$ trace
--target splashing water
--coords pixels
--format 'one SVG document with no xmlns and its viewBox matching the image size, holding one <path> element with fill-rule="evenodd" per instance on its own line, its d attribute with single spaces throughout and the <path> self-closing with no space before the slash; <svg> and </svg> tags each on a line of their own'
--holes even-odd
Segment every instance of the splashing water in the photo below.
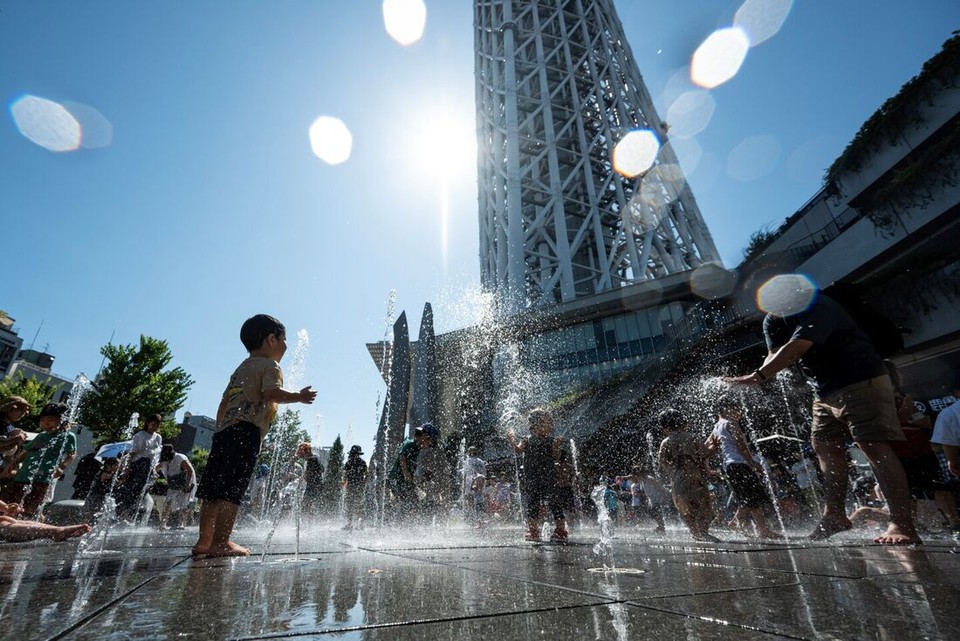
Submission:
<svg viewBox="0 0 960 641">
<path fill-rule="evenodd" d="M 75 423 L 79 415 L 79 411 L 85 397 L 93 388 L 92 384 L 84 374 L 80 373 L 76 378 L 71 389 L 67 405 L 67 421 L 71 424 Z"/>
<path fill-rule="evenodd" d="M 612 540 L 614 535 L 613 528 L 613 523 L 605 502 L 605 497 L 606 487 L 602 484 L 597 484 L 592 490 L 590 496 L 596 507 L 598 523 L 600 531 L 600 538 L 593 548 L 593 553 L 597 555 L 602 555 L 609 554 L 612 550 Z"/>
<path fill-rule="evenodd" d="M 294 349 L 292 362 L 286 377 L 286 384 L 290 389 L 297 390 L 301 389 L 304 385 L 306 360 L 310 345 L 310 339 L 308 331 L 304 328 L 297 331 L 297 342 Z"/>
</svg>

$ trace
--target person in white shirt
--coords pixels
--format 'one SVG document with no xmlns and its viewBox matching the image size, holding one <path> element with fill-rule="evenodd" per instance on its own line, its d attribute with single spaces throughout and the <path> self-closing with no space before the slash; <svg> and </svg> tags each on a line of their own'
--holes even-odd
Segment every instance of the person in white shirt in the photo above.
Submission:
<svg viewBox="0 0 960 641">
<path fill-rule="evenodd" d="M 166 480 L 168 488 L 165 501 L 160 513 L 160 529 L 166 529 L 168 518 L 172 515 L 178 517 L 179 523 L 175 529 L 183 529 L 188 515 L 187 511 L 195 496 L 196 484 L 196 475 L 193 467 L 186 455 L 174 451 L 173 445 L 168 444 L 162 446 L 159 463 L 156 467 L 156 471 Z"/>
<path fill-rule="evenodd" d="M 117 514 L 120 519 L 133 522 L 150 479 L 151 473 L 159 460 L 162 444 L 162 438 L 159 433 L 162 419 L 158 413 L 147 417 L 144 427 L 133 436 L 131 448 L 127 454 L 127 468 L 117 493 Z"/>
<path fill-rule="evenodd" d="M 939 444 L 943 447 L 950 473 L 956 476 L 960 476 L 960 384 L 953 394 L 958 400 L 940 412 L 936 420 L 931 442 Z"/>
</svg>

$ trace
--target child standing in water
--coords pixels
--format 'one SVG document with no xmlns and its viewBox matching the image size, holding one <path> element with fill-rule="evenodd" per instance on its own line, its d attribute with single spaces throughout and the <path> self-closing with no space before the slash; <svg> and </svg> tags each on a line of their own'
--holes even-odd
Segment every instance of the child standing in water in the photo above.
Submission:
<svg viewBox="0 0 960 641">
<path fill-rule="evenodd" d="M 198 541 L 193 548 L 193 554 L 213 557 L 250 555 L 250 551 L 230 540 L 240 505 L 249 485 L 263 439 L 270 427 L 280 403 L 312 403 L 318 394 L 308 386 L 296 392 L 283 389 L 283 377 L 279 362 L 287 350 L 285 328 L 276 318 L 263 314 L 259 314 L 246 320 L 241 328 L 240 339 L 250 355 L 235 370 L 223 395 L 217 414 L 217 426 L 206 469 L 195 496 L 202 500 Z"/>
<path fill-rule="evenodd" d="M 541 541 L 542 516 L 540 516 L 541 504 L 546 500 L 554 517 L 555 529 L 551 536 L 551 542 L 567 542 L 568 536 L 563 507 L 558 499 L 556 490 L 557 480 L 556 468 L 564 439 L 553 437 L 554 423 L 552 415 L 546 410 L 537 408 L 531 411 L 528 418 L 531 432 L 531 437 L 517 442 L 513 431 L 508 431 L 506 438 L 517 454 L 523 454 L 523 462 L 528 530 L 525 536 L 526 540 Z"/>
<path fill-rule="evenodd" d="M 69 430 L 69 424 L 62 419 L 67 410 L 66 405 L 59 403 L 48 403 L 39 413 L 39 426 L 42 431 L 31 441 L 23 445 L 27 455 L 12 482 L 5 488 L 4 499 L 7 503 L 22 505 L 23 516 L 29 519 L 35 518 L 44 502 L 51 483 L 55 480 L 61 478 L 70 464 L 76 456 L 77 442 L 76 435 Z"/>
<path fill-rule="evenodd" d="M 23 445 L 27 440 L 26 433 L 14 425 L 29 413 L 32 407 L 25 399 L 19 396 L 9 396 L 0 400 L 0 481 L 11 478 L 16 474 L 20 462 L 25 455 Z"/>
<path fill-rule="evenodd" d="M 706 463 L 708 454 L 702 441 L 694 435 L 686 431 L 688 423 L 677 409 L 670 408 L 661 412 L 658 417 L 660 428 L 669 433 L 660 446 L 658 456 L 662 470 L 671 483 L 674 504 L 695 540 L 718 542 L 717 538 L 709 534 L 709 526 L 713 518 L 706 481 L 707 472 Z"/>
<path fill-rule="evenodd" d="M 734 520 L 739 528 L 749 527 L 749 521 L 754 524 L 758 537 L 766 539 L 782 539 L 783 535 L 771 529 L 767 523 L 763 509 L 771 502 L 760 476 L 764 470 L 752 454 L 742 427 L 743 411 L 739 402 L 731 396 L 723 395 L 714 403 L 714 410 L 718 418 L 716 426 L 705 444 L 709 453 L 719 449 L 722 456 L 722 466 L 733 492 L 738 505 Z"/>
</svg>

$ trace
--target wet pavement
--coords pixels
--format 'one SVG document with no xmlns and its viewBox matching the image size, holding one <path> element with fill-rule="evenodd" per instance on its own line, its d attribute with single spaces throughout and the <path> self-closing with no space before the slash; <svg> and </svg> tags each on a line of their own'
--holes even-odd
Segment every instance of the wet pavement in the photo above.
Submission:
<svg viewBox="0 0 960 641">
<path fill-rule="evenodd" d="M 659 539 L 642 530 L 620 531 L 609 556 L 592 552 L 598 533 L 590 527 L 574 534 L 568 546 L 523 543 L 519 527 L 496 527 L 479 534 L 464 528 L 345 532 L 321 525 L 303 533 L 298 550 L 293 530 L 281 530 L 264 557 L 192 560 L 188 553 L 196 532 L 117 531 L 81 549 L 77 542 L 0 544 L 0 628 L 4 639 L 257 639 L 261 638 L 406 639 L 490 638 L 495 639 L 773 639 L 956 639 L 960 621 L 960 549 L 950 541 L 933 541 L 911 548 L 882 548 L 850 534 L 826 545 L 795 541 L 771 544 L 739 540 L 713 544 L 694 543 L 678 531 Z M 265 533 L 241 529 L 235 539 L 262 554 Z"/>
</svg>

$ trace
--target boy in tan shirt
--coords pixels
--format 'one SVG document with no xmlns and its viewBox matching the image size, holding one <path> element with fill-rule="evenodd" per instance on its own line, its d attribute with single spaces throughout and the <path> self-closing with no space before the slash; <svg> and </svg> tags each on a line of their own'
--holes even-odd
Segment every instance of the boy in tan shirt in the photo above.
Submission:
<svg viewBox="0 0 960 641">
<path fill-rule="evenodd" d="M 193 554 L 211 557 L 249 555 L 250 551 L 230 540 L 240 504 L 249 484 L 259 453 L 262 440 L 270 428 L 279 403 L 312 403 L 318 394 L 308 386 L 297 392 L 282 389 L 283 378 L 279 363 L 286 350 L 285 327 L 276 319 L 263 313 L 245 320 L 240 333 L 241 341 L 250 355 L 238 366 L 231 377 L 217 412 L 217 425 L 207 467 L 195 495 L 202 500 L 199 538 L 192 550 Z"/>
</svg>

